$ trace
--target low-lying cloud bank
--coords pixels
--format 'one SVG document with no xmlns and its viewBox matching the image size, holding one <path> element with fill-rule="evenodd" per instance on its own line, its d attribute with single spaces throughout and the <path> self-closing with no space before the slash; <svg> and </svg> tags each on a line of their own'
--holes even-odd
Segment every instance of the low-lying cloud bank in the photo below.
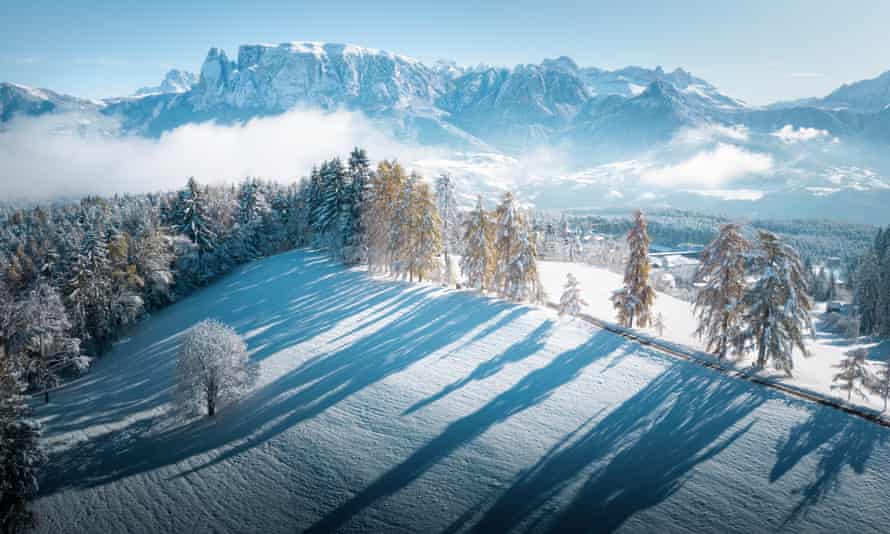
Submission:
<svg viewBox="0 0 890 534">
<path fill-rule="evenodd" d="M 344 157 L 356 146 L 365 147 L 372 157 L 408 160 L 432 156 L 434 151 L 394 141 L 359 113 L 295 110 L 279 116 L 254 119 L 240 125 L 222 125 L 211 123 L 185 125 L 154 139 L 135 136 L 119 136 L 100 133 L 106 125 L 95 122 L 107 119 L 66 115 L 16 119 L 5 131 L 0 131 L 0 200 L 39 200 L 88 194 L 132 193 L 180 188 L 190 176 L 207 183 L 234 182 L 249 176 L 289 182 L 307 174 L 312 165 L 338 155 Z"/>
<path fill-rule="evenodd" d="M 642 173 L 641 178 L 643 182 L 665 188 L 688 187 L 716 188 L 727 185 L 736 180 L 748 176 L 765 174 L 773 170 L 774 164 L 773 159 L 770 155 L 752 152 L 734 145 L 725 143 L 718 143 L 713 149 L 703 150 L 677 164 L 653 168 Z"/>
</svg>

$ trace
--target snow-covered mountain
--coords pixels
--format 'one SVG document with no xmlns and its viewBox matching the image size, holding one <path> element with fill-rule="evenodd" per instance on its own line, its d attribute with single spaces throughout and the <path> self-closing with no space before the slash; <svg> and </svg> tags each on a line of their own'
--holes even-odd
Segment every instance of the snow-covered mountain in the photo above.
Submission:
<svg viewBox="0 0 890 534">
<path fill-rule="evenodd" d="M 154 136 L 183 124 L 211 120 L 226 122 L 281 113 L 296 106 L 360 111 L 425 144 L 441 144 L 464 149 L 485 147 L 515 153 L 543 143 L 568 143 L 594 149 L 601 145 L 636 148 L 668 139 L 681 128 L 707 123 L 740 124 L 763 131 L 773 131 L 786 125 L 827 130 L 831 135 L 890 139 L 883 112 L 890 101 L 890 75 L 842 87 L 824 99 L 755 109 L 720 92 L 715 86 L 680 68 L 670 72 L 633 66 L 615 70 L 581 67 L 565 56 L 510 68 L 485 66 L 465 67 L 444 60 L 430 66 L 404 55 L 346 44 L 310 42 L 294 42 L 275 45 L 258 44 L 241 46 L 234 60 L 217 47 L 209 50 L 198 76 L 172 69 L 160 86 L 140 89 L 137 98 L 112 98 L 97 105 L 102 113 L 121 118 L 124 131 Z M 29 89 L 8 85 L 18 99 L 4 95 L 2 121 L 17 113 L 31 115 L 67 109 L 56 102 L 80 102 L 75 98 L 44 91 L 44 97 L 27 99 Z"/>
<path fill-rule="evenodd" d="M 141 88 L 136 91 L 134 95 L 139 96 L 158 93 L 182 93 L 191 89 L 197 81 L 197 76 L 193 73 L 177 69 L 172 69 L 167 72 L 164 79 L 158 86 Z"/>
<path fill-rule="evenodd" d="M 57 93 L 47 89 L 39 89 L 8 82 L 0 82 L 0 125 L 13 119 L 15 115 L 36 116 L 54 112 L 87 111 L 97 111 L 103 107 L 103 103 Z"/>
<path fill-rule="evenodd" d="M 581 66 L 564 56 L 509 68 L 484 65 L 464 66 L 445 60 L 429 66 L 407 56 L 354 45 L 312 42 L 242 45 L 234 59 L 218 48 L 210 49 L 197 76 L 174 69 L 158 87 L 145 88 L 132 96 L 93 101 L 8 83 L 0 85 L 0 128 L 12 128 L 11 118 L 77 111 L 94 117 L 74 116 L 73 132 L 89 124 L 106 133 L 157 137 L 182 125 L 212 121 L 224 124 L 277 115 L 295 108 L 357 111 L 400 141 L 450 149 L 455 157 L 434 167 L 465 170 L 466 182 L 482 190 L 500 190 L 508 173 L 513 188 L 549 207 L 587 206 L 598 202 L 653 203 L 676 206 L 722 209 L 734 202 L 776 199 L 766 211 L 772 215 L 785 213 L 782 203 L 791 200 L 823 212 L 826 204 L 844 199 L 845 208 L 833 211 L 859 216 L 887 193 L 890 158 L 883 157 L 890 135 L 890 73 L 842 87 L 825 97 L 755 108 L 724 94 L 707 81 L 679 68 L 669 71 L 633 66 L 612 70 Z M 560 165 L 531 171 L 517 162 L 543 147 L 560 152 Z M 840 187 L 825 178 L 846 167 L 871 172 L 875 179 Z M 574 176 L 610 176 L 606 184 L 592 184 L 587 178 L 567 189 Z M 617 190 L 611 177 L 619 173 L 623 185 Z M 742 203 L 732 210 L 747 213 L 751 205 Z M 711 132 L 691 144 L 696 132 Z M 678 198 L 695 189 L 704 194 Z"/>
</svg>

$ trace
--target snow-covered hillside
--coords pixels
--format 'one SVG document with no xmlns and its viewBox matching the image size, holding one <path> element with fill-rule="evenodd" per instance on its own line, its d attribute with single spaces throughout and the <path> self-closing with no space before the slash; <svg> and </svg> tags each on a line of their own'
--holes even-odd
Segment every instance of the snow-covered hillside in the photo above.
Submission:
<svg viewBox="0 0 890 534">
<path fill-rule="evenodd" d="M 872 370 L 877 371 L 887 358 L 890 343 L 880 343 L 864 337 L 860 342 L 846 339 L 839 335 L 819 330 L 820 322 L 815 316 L 816 337 L 809 338 L 808 349 L 812 352 L 808 359 L 796 353 L 794 376 L 790 378 L 780 371 L 766 370 L 762 373 L 774 380 L 802 388 L 809 391 L 846 400 L 846 393 L 832 390 L 833 378 L 840 370 L 837 366 L 845 355 L 857 348 L 869 348 Z M 622 276 L 605 269 L 583 264 L 550 261 L 540 263 L 542 281 L 552 301 L 557 300 L 565 283 L 567 273 L 573 274 L 580 282 L 583 297 L 588 304 L 583 311 L 603 320 L 615 322 L 615 314 L 610 298 L 613 291 L 622 286 Z M 704 344 L 694 333 L 697 324 L 691 303 L 658 292 L 654 306 L 654 314 L 662 313 L 665 328 L 662 339 L 701 351 L 705 350 Z M 874 409 L 880 409 L 883 401 L 875 395 L 867 394 L 866 399 L 853 397 L 850 402 Z M 747 359 L 732 362 L 740 368 L 749 368 L 755 359 L 752 353 Z M 655 336 L 655 330 L 649 327 L 646 332 Z"/>
<path fill-rule="evenodd" d="M 253 263 L 160 313 L 134 330 L 87 375 L 56 393 L 52 404 L 37 406 L 52 452 L 36 505 L 43 532 L 443 532 L 556 531 L 761 532 L 783 528 L 804 532 L 878 532 L 890 525 L 889 430 L 828 408 L 795 399 L 667 357 L 581 322 L 560 319 L 550 310 L 520 306 L 466 292 L 368 278 L 363 272 L 344 269 L 313 253 L 297 251 Z M 259 366 L 259 381 L 249 398 L 211 420 L 181 422 L 172 417 L 172 377 L 180 335 L 206 316 L 221 319 L 246 336 L 253 361 Z"/>
</svg>

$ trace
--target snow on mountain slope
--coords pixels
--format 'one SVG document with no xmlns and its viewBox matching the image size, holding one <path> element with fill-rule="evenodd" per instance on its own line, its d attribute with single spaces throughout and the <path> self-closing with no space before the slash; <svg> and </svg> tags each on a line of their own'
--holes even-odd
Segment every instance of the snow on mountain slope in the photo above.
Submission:
<svg viewBox="0 0 890 534">
<path fill-rule="evenodd" d="M 151 87 L 144 87 L 137 90 L 134 95 L 140 96 L 158 93 L 182 93 L 188 91 L 197 81 L 196 75 L 190 72 L 177 69 L 171 69 L 166 74 L 164 79 L 159 86 Z"/>
<path fill-rule="evenodd" d="M 135 329 L 87 375 L 57 393 L 52 404 L 36 406 L 53 452 L 36 506 L 42 521 L 39 532 L 443 532 L 558 531 L 759 532 L 783 529 L 815 532 L 877 532 L 890 523 L 886 502 L 890 495 L 890 431 L 834 410 L 797 400 L 672 359 L 585 324 L 558 318 L 553 312 L 431 286 L 369 279 L 364 273 L 334 265 L 316 253 L 296 251 L 251 264 L 160 313 Z M 247 337 L 252 359 L 259 367 L 259 382 L 248 399 L 213 419 L 181 423 L 170 415 L 172 378 L 180 335 L 191 325 L 208 316 L 222 319 Z"/>
</svg>

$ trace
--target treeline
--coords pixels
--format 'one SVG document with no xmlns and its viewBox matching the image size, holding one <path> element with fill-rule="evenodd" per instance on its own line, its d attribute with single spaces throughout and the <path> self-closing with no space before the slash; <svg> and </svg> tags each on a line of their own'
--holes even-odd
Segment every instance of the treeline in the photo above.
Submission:
<svg viewBox="0 0 890 534">
<path fill-rule="evenodd" d="M 827 258 L 838 258 L 843 276 L 856 270 L 859 257 L 869 249 L 876 229 L 872 226 L 827 220 L 805 220 L 801 219 L 781 220 L 754 219 L 746 224 L 743 231 L 747 239 L 755 239 L 759 229 L 771 232 L 796 249 L 803 260 L 815 264 L 820 264 Z M 648 212 L 649 233 L 654 244 L 673 247 L 690 244 L 704 245 L 714 239 L 722 225 L 733 221 L 723 217 L 681 210 L 665 209 Z M 592 232 L 613 236 L 622 236 L 630 230 L 631 224 L 623 214 L 587 215 L 570 211 L 570 224 L 586 233 Z"/>
<path fill-rule="evenodd" d="M 854 306 L 859 322 L 859 334 L 864 335 L 876 335 L 885 337 L 890 336 L 890 226 L 885 229 L 879 229 L 870 248 L 860 259 L 853 281 Z"/>
<path fill-rule="evenodd" d="M 38 444 L 39 428 L 31 419 L 25 392 L 40 391 L 49 403 L 51 390 L 67 376 L 82 372 L 93 358 L 101 355 L 126 327 L 248 261 L 304 245 L 324 249 L 332 258 L 350 265 L 366 263 L 371 271 L 409 280 L 435 279 L 451 285 L 459 278 L 453 257 L 461 253 L 461 275 L 473 287 L 515 300 L 542 301 L 544 292 L 538 277 L 535 233 L 526 213 L 507 192 L 494 210 L 486 210 L 480 197 L 476 209 L 462 216 L 457 209 L 451 177 L 443 175 L 432 184 L 393 161 L 381 161 L 372 172 L 366 152 L 356 148 L 345 163 L 339 157 L 323 163 L 297 184 L 286 185 L 250 179 L 234 186 L 207 186 L 192 179 L 178 192 L 88 198 L 64 205 L 0 209 L 0 469 L 5 473 L 0 516 L 4 533 L 29 527 L 33 519 L 24 503 L 37 489 L 37 470 L 45 458 Z"/>
</svg>

